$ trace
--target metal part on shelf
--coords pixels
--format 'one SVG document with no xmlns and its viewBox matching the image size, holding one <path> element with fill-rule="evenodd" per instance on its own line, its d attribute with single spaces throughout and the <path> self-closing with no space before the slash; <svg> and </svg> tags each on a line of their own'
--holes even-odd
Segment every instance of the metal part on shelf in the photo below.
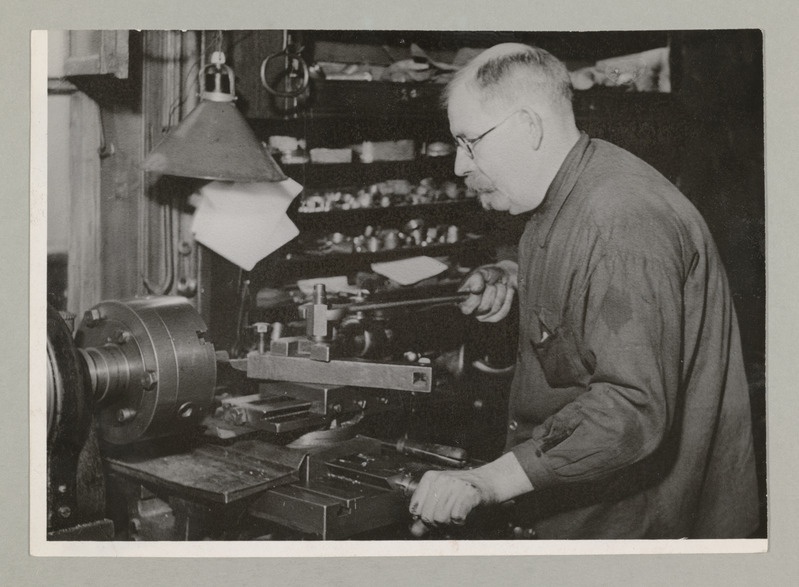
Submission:
<svg viewBox="0 0 799 587">
<path fill-rule="evenodd" d="M 343 211 L 363 209 L 426 205 L 431 204 L 448 204 L 467 200 L 476 201 L 475 193 L 467 190 L 461 181 L 436 181 L 432 178 L 425 178 L 415 185 L 405 179 L 394 179 L 359 187 L 352 187 L 333 190 L 323 190 L 311 191 L 301 199 L 299 213 L 321 213 L 339 210 Z"/>
<path fill-rule="evenodd" d="M 76 341 L 87 368 L 91 388 L 94 392 L 99 411 L 98 418 L 102 438 L 116 445 L 170 434 L 198 424 L 207 413 L 213 399 L 216 376 L 216 359 L 213 345 L 204 339 L 207 327 L 192 306 L 183 298 L 171 296 L 151 296 L 124 301 L 105 301 L 87 311 L 76 335 Z"/>
</svg>

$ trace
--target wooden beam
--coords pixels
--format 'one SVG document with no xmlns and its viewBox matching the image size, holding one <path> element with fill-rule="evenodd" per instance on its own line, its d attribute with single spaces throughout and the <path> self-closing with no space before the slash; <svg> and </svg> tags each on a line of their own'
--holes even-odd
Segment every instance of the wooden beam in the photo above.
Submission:
<svg viewBox="0 0 799 587">
<path fill-rule="evenodd" d="M 79 313 L 91 307 L 99 301 L 102 284 L 100 208 L 101 191 L 100 186 L 100 158 L 99 151 L 102 133 L 99 105 L 81 92 L 72 95 L 70 124 L 72 173 L 71 177 L 70 234 L 68 250 L 68 269 L 67 308 L 70 312 Z M 67 221 L 53 218 L 52 222 Z"/>
</svg>

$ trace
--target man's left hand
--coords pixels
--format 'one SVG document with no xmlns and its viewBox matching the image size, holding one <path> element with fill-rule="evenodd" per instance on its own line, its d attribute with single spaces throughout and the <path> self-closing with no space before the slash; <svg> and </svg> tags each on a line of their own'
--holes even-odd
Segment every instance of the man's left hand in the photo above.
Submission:
<svg viewBox="0 0 799 587">
<path fill-rule="evenodd" d="M 423 536 L 429 528 L 448 524 L 463 525 L 468 515 L 476 506 L 500 503 L 532 490 L 532 485 L 513 454 L 507 453 L 498 459 L 481 467 L 470 470 L 448 471 L 428 471 L 422 478 L 411 499 L 409 511 L 417 519 L 411 530 L 414 535 Z"/>
<path fill-rule="evenodd" d="M 409 510 L 413 516 L 418 517 L 412 529 L 414 535 L 421 536 L 431 527 L 450 524 L 463 525 L 467 516 L 476 505 L 491 503 L 490 491 L 485 482 L 476 471 L 429 471 L 425 473 L 412 497 Z"/>
</svg>

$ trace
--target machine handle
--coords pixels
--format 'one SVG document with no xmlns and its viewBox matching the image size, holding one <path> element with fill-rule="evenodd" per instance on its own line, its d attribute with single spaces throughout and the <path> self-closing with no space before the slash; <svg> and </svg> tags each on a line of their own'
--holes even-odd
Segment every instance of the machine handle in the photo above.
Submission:
<svg viewBox="0 0 799 587">
<path fill-rule="evenodd" d="M 334 306 L 334 309 L 340 309 L 348 312 L 367 311 L 423 305 L 434 304 L 460 303 L 466 300 L 470 294 L 466 293 L 462 293 L 456 295 L 417 299 L 403 300 L 384 302 L 364 302 L 356 303 L 340 306 Z"/>
<path fill-rule="evenodd" d="M 420 481 L 411 472 L 403 472 L 388 478 L 387 482 L 393 489 L 401 491 L 405 497 L 411 497 L 418 487 Z"/>
<path fill-rule="evenodd" d="M 467 463 L 468 457 L 467 452 L 462 448 L 430 443 L 416 442 L 403 438 L 398 440 L 394 446 L 399 453 L 422 458 L 434 462 L 459 468 L 463 467 Z"/>
</svg>

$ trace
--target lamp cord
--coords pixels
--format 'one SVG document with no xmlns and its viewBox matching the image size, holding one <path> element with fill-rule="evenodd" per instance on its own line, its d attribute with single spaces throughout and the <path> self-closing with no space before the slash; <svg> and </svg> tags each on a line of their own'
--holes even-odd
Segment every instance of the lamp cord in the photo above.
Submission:
<svg viewBox="0 0 799 587">
<path fill-rule="evenodd" d="M 165 295 L 171 290 L 174 279 L 174 270 L 173 247 L 172 207 L 171 202 L 166 204 L 161 204 L 162 220 L 160 239 L 164 246 L 164 261 L 166 274 L 164 280 L 157 285 L 153 285 L 144 273 L 141 274 L 142 283 L 148 294 L 157 295 Z M 145 241 L 146 250 L 149 242 L 149 234 Z"/>
</svg>

